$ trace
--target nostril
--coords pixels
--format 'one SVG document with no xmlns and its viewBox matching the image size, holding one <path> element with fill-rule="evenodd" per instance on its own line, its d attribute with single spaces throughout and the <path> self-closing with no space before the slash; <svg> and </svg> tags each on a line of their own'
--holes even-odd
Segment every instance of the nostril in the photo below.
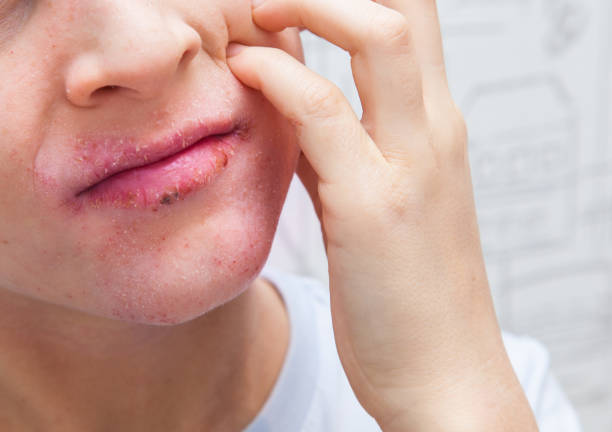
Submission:
<svg viewBox="0 0 612 432">
<path fill-rule="evenodd" d="M 179 65 L 181 65 L 189 61 L 192 55 L 190 50 L 186 50 L 188 51 L 185 51 L 179 61 Z"/>
<path fill-rule="evenodd" d="M 186 50 L 183 54 L 179 61 L 179 67 L 189 63 L 197 54 L 197 50 Z"/>
<path fill-rule="evenodd" d="M 101 87 L 94 91 L 95 92 L 91 95 L 93 96 L 98 95 L 102 95 L 113 92 L 119 88 L 119 86 L 115 85 L 109 85 L 107 86 Z"/>
<path fill-rule="evenodd" d="M 190 63 L 198 54 L 202 46 L 201 41 L 198 36 L 197 40 L 185 47 L 185 49 L 182 54 L 179 60 L 178 65 L 179 68 L 184 67 Z"/>
</svg>

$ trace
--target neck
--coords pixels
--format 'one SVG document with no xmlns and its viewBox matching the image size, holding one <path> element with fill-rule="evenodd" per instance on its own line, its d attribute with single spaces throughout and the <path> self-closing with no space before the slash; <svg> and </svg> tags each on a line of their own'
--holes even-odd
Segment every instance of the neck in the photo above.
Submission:
<svg viewBox="0 0 612 432">
<path fill-rule="evenodd" d="M 34 301 L 5 291 L 0 292 L 0 408 L 5 406 L 17 425 L 32 424 L 34 430 L 197 430 L 242 430 L 261 408 L 273 386 L 283 362 L 289 339 L 288 321 L 282 302 L 275 289 L 262 279 L 258 279 L 247 291 L 234 300 L 197 319 L 181 325 L 166 327 L 150 326 L 109 320 Z M 0 419 L 6 414 L 0 409 Z"/>
</svg>

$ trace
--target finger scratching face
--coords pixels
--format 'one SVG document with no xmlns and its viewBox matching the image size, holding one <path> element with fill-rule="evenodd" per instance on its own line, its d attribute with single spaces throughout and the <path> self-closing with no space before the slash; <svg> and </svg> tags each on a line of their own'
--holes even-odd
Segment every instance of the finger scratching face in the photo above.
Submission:
<svg viewBox="0 0 612 432">
<path fill-rule="evenodd" d="M 0 178 L 11 186 L 0 199 L 7 204 L 0 209 L 0 227 L 7 236 L 0 239 L 0 288 L 101 316 L 151 323 L 175 323 L 190 319 L 233 298 L 249 286 L 266 259 L 280 209 L 297 161 L 298 151 L 291 126 L 263 97 L 245 88 L 226 67 L 225 50 L 229 41 L 282 47 L 300 58 L 301 48 L 296 29 L 274 36 L 252 24 L 250 3 L 242 0 L 170 0 L 162 2 L 42 2 L 27 12 L 25 2 L 15 2 L 19 6 L 0 9 L 0 22 L 12 24 L 0 36 L 0 79 L 11 86 L 0 86 L 0 100 L 7 109 L 0 110 Z M 80 175 L 71 147 L 78 135 L 89 134 L 119 137 L 138 137 L 146 141 L 173 131 L 182 123 L 204 116 L 212 117 L 222 110 L 245 119 L 249 126 L 223 174 L 206 188 L 153 214 L 115 209 L 91 209 L 72 215 L 61 203 L 72 196 Z M 5 304 L 1 310 L 10 315 L 11 305 Z"/>
</svg>

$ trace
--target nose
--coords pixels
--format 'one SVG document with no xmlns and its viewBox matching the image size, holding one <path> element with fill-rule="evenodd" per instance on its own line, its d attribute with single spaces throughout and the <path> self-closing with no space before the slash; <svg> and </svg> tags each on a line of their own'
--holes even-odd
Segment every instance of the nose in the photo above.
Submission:
<svg viewBox="0 0 612 432">
<path fill-rule="evenodd" d="M 169 18 L 150 10 L 145 13 L 143 6 L 136 10 L 128 6 L 122 8 L 120 13 L 109 13 L 109 18 L 98 18 L 86 44 L 89 48 L 76 54 L 68 66 L 65 79 L 65 97 L 74 105 L 81 107 L 94 107 L 112 95 L 122 94 L 126 97 L 140 99 L 153 99 L 160 96 L 179 74 L 185 70 L 202 48 L 202 41 L 198 32 L 177 17 Z M 121 2 L 128 5 L 133 2 Z"/>
</svg>

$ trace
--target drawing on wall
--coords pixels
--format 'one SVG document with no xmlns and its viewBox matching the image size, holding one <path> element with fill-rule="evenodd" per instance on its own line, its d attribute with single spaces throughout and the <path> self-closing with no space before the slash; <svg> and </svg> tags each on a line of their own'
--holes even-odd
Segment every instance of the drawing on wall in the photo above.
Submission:
<svg viewBox="0 0 612 432">
<path fill-rule="evenodd" d="M 542 14 L 545 24 L 543 27 L 544 32 L 543 36 L 544 47 L 547 52 L 552 55 L 558 55 L 562 54 L 574 46 L 576 42 L 584 32 L 589 22 L 589 17 L 586 8 L 587 6 L 583 0 L 544 0 L 542 6 Z"/>
<path fill-rule="evenodd" d="M 578 120 L 569 97 L 560 83 L 552 77 L 546 76 L 504 81 L 480 85 L 472 90 L 463 104 L 465 118 L 471 132 L 469 145 L 474 185 L 479 201 L 479 217 L 484 248 L 490 253 L 543 246 L 557 245 L 569 237 L 575 212 L 575 201 L 572 175 L 575 171 L 575 145 Z"/>
<path fill-rule="evenodd" d="M 452 33 L 457 32 L 465 32 L 469 33 L 480 32 L 491 32 L 493 33 L 502 31 L 508 23 L 519 21 L 527 15 L 529 11 L 533 6 L 534 0 L 439 0 L 440 19 L 445 29 Z"/>
</svg>

